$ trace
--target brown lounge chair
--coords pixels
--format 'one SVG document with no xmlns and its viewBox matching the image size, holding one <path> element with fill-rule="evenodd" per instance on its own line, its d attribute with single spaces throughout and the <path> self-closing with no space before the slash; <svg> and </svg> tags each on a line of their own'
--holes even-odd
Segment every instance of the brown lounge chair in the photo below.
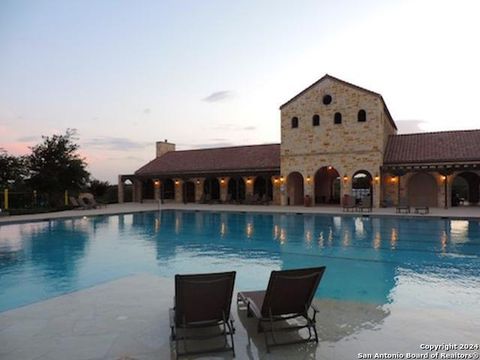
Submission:
<svg viewBox="0 0 480 360">
<path fill-rule="evenodd" d="M 171 341 L 175 341 L 176 356 L 190 355 L 217 352 L 232 351 L 235 356 L 233 335 L 235 331 L 230 311 L 232 297 L 236 272 L 183 275 L 175 275 L 175 289 L 174 308 L 170 310 Z M 209 349 L 196 350 L 188 349 L 190 340 L 199 340 L 208 339 L 223 337 L 223 346 Z M 205 331 L 205 328 L 219 328 L 212 331 Z M 191 331 L 196 329 L 200 334 L 196 335 Z M 180 348 L 180 341 L 183 345 L 183 352 Z M 227 343 L 230 335 L 231 345 Z"/>
<path fill-rule="evenodd" d="M 272 271 L 266 291 L 257 291 L 239 292 L 237 296 L 237 305 L 241 304 L 247 307 L 247 316 L 255 316 L 258 320 L 258 332 L 264 332 L 266 350 L 270 353 L 270 347 L 281 345 L 293 344 L 313 341 L 318 342 L 318 336 L 315 324 L 316 320 L 315 318 L 318 311 L 312 303 L 313 298 L 326 267 L 313 268 L 277 271 Z M 299 330 L 304 328 L 308 329 L 308 338 L 285 342 L 278 342 L 276 338 L 276 333 L 280 331 L 286 331 Z M 304 324 L 289 325 L 276 328 L 275 323 L 281 321 L 285 322 L 290 319 L 301 318 L 307 322 Z M 269 344 L 269 334 L 273 342 Z M 314 314 L 308 313 L 311 308 Z"/>
<path fill-rule="evenodd" d="M 407 200 L 405 199 L 401 199 L 398 204 L 396 208 L 396 212 L 399 213 L 404 213 L 409 214 L 411 211 L 410 205 L 409 205 Z"/>
<path fill-rule="evenodd" d="M 356 200 L 354 197 L 347 195 L 345 195 L 343 199 L 343 210 L 344 212 L 355 211 L 357 210 Z"/>
</svg>

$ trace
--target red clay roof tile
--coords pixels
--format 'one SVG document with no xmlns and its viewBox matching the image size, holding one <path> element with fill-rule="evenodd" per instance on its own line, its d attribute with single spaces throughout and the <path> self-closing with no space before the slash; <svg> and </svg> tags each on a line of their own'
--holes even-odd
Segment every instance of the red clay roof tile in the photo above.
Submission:
<svg viewBox="0 0 480 360">
<path fill-rule="evenodd" d="M 455 162 L 480 161 L 480 130 L 465 130 L 461 131 L 451 131 L 424 133 L 397 135 L 393 135 L 389 137 L 384 158 L 384 165 L 397 164 L 420 163 L 436 163 Z"/>
<path fill-rule="evenodd" d="M 280 171 L 280 144 L 266 144 L 264 145 L 256 145 L 203 149 L 176 151 L 169 152 L 158 158 L 151 161 L 135 172 L 136 175 L 143 176 L 205 173 L 224 172 L 257 171 Z"/>
</svg>

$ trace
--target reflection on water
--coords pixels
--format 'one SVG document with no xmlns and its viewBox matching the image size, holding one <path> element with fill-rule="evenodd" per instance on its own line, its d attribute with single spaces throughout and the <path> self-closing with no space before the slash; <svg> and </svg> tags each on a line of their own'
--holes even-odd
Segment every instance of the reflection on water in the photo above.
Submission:
<svg viewBox="0 0 480 360">
<path fill-rule="evenodd" d="M 337 299 L 378 304 L 416 302 L 420 292 L 427 291 L 435 296 L 421 296 L 425 303 L 442 303 L 445 307 L 471 303 L 472 299 L 480 301 L 480 227 L 478 221 L 389 218 L 272 214 L 256 214 L 162 211 L 59 221 L 0 226 L 0 310 L 10 308 L 134 273 L 149 272 L 165 276 L 184 273 L 237 270 L 237 288 L 246 290 L 265 287 L 271 270 L 326 265 L 327 270 L 317 295 L 323 299 Z"/>
</svg>

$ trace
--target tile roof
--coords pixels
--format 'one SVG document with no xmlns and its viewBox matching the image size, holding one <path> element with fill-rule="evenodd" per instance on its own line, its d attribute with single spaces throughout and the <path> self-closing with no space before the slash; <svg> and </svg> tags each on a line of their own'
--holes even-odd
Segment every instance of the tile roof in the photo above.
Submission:
<svg viewBox="0 0 480 360">
<path fill-rule="evenodd" d="M 465 130 L 461 131 L 451 131 L 424 133 L 397 135 L 393 135 L 389 137 L 384 158 L 384 165 L 395 164 L 422 163 L 444 163 L 453 162 L 480 161 L 480 130 Z"/>
<path fill-rule="evenodd" d="M 280 171 L 280 144 L 266 144 L 264 145 L 254 145 L 191 150 L 175 151 L 169 152 L 160 157 L 156 158 L 145 165 L 135 172 L 135 175 L 145 176 L 158 175 L 166 175 L 225 172 L 258 171 Z"/>
</svg>

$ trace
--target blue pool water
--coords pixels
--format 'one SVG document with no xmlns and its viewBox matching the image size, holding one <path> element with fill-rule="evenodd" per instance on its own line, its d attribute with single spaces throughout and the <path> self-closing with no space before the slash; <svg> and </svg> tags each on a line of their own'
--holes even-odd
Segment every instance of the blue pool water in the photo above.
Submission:
<svg viewBox="0 0 480 360">
<path fill-rule="evenodd" d="M 480 221 L 474 221 L 282 214 L 260 214 L 169 211 L 143 213 L 7 225 L 0 226 L 0 311 L 6 310 L 132 274 L 150 273 L 171 277 L 177 273 L 211 272 L 237 270 L 237 289 L 242 290 L 262 288 L 266 286 L 271 270 L 327 265 L 327 270 L 318 292 L 319 297 L 380 304 L 410 304 L 447 307 L 463 306 L 477 306 L 480 301 Z"/>
</svg>

